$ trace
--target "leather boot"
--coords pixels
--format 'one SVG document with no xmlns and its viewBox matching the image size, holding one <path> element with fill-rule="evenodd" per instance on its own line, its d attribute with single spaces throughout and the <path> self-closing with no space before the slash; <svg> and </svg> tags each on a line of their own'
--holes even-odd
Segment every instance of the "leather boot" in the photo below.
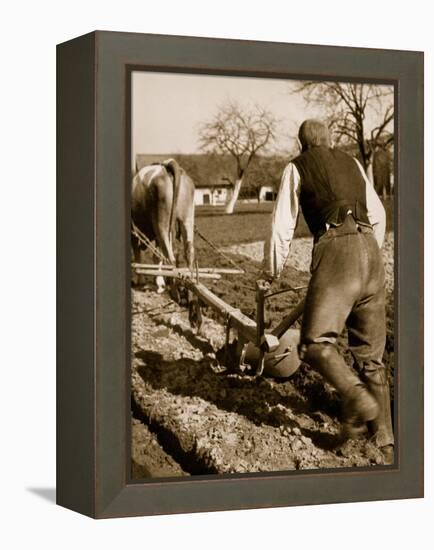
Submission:
<svg viewBox="0 0 434 550">
<path fill-rule="evenodd" d="M 394 438 L 391 414 L 390 391 L 385 368 L 380 362 L 369 361 L 363 363 L 361 370 L 361 378 L 366 384 L 369 390 L 379 404 L 379 413 L 377 417 L 369 423 L 369 428 L 373 435 L 373 438 L 377 446 L 383 451 L 383 455 L 386 463 L 391 464 L 394 458 L 393 453 Z"/>
<path fill-rule="evenodd" d="M 311 366 L 321 374 L 341 395 L 343 402 L 343 429 L 342 433 L 345 438 L 357 436 L 367 421 L 373 421 L 379 413 L 379 407 L 377 402 L 360 379 L 348 366 L 333 344 L 327 343 L 314 343 L 304 347 L 302 360 Z"/>
<path fill-rule="evenodd" d="M 343 433 L 348 437 L 353 437 L 357 436 L 361 428 L 365 428 L 365 422 L 374 421 L 379 412 L 379 408 L 378 404 L 365 385 L 359 380 L 357 384 L 352 387 L 343 398 Z"/>
</svg>

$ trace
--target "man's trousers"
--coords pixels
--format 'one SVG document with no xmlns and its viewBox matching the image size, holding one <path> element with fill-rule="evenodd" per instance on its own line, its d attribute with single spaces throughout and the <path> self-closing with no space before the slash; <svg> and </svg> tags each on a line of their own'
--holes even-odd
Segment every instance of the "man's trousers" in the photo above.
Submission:
<svg viewBox="0 0 434 550">
<path fill-rule="evenodd" d="M 336 340 L 346 326 L 348 333 L 348 342 L 355 361 L 355 366 L 359 373 L 358 382 L 365 384 L 378 403 L 380 410 L 378 417 L 370 424 L 378 447 L 394 444 L 390 405 L 390 395 L 385 368 L 382 362 L 386 338 L 385 297 L 385 279 L 382 255 L 371 228 L 357 223 L 350 214 L 340 227 L 332 227 L 317 240 L 314 246 L 311 269 L 312 275 L 308 289 L 302 325 L 300 346 L 302 359 L 312 344 L 336 348 Z M 343 373 L 339 380 L 343 389 L 357 382 L 349 366 L 343 365 L 344 359 L 333 349 L 334 356 L 330 359 L 330 353 L 324 354 L 324 359 L 320 365 L 312 365 L 333 383 L 333 360 L 338 368 L 336 372 Z M 335 363 L 341 361 L 340 366 Z"/>
</svg>

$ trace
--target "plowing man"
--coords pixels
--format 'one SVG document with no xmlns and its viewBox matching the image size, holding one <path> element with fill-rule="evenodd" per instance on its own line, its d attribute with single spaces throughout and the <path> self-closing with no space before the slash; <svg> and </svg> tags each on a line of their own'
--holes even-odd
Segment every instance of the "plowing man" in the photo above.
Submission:
<svg viewBox="0 0 434 550">
<path fill-rule="evenodd" d="M 280 275 L 289 251 L 300 207 L 314 239 L 310 279 L 302 323 L 299 352 L 302 360 L 315 369 L 340 393 L 343 403 L 343 435 L 347 438 L 354 437 L 369 425 L 375 442 L 382 452 L 386 463 L 393 463 L 394 441 L 390 405 L 390 394 L 385 368 L 382 362 L 386 337 L 385 308 L 385 277 L 381 249 L 385 232 L 385 212 L 381 202 L 359 163 L 347 154 L 331 146 L 328 128 L 321 121 L 310 119 L 302 123 L 298 134 L 303 152 L 285 167 L 272 217 L 271 233 L 264 247 L 264 276 L 270 281 Z M 348 339 L 358 375 L 347 365 L 337 348 L 336 341 L 346 325 L 348 332 Z"/>
</svg>

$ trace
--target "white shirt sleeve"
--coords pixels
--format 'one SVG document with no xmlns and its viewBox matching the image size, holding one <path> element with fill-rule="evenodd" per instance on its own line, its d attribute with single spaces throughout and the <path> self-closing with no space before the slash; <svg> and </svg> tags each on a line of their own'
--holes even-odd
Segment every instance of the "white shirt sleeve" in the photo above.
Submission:
<svg viewBox="0 0 434 550">
<path fill-rule="evenodd" d="M 300 176 L 296 167 L 293 163 L 289 163 L 283 173 L 279 189 L 271 218 L 271 226 L 268 239 L 264 242 L 264 250 L 263 271 L 266 276 L 274 278 L 279 276 L 285 264 L 289 251 L 297 221 L 299 209 L 300 180 Z"/>
<path fill-rule="evenodd" d="M 371 182 L 367 177 L 361 165 L 357 159 L 355 160 L 361 172 L 366 184 L 366 202 L 368 219 L 373 228 L 374 234 L 380 248 L 382 247 L 384 240 L 386 225 L 386 216 L 384 207 L 374 188 L 373 184 Z"/>
</svg>

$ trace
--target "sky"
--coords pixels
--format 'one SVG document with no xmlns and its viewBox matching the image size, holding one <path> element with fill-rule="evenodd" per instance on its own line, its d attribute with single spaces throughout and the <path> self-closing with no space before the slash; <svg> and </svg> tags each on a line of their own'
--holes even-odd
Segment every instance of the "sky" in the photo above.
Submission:
<svg viewBox="0 0 434 550">
<path fill-rule="evenodd" d="M 323 114 L 320 107 L 306 104 L 301 94 L 290 94 L 291 88 L 296 81 L 281 79 L 165 73 L 155 73 L 144 71 L 134 71 L 132 77 L 132 166 L 137 153 L 151 154 L 200 153 L 198 138 L 199 127 L 214 116 L 219 106 L 229 100 L 234 101 L 245 107 L 260 105 L 273 113 L 280 121 L 280 130 L 276 142 L 276 148 L 282 152 L 289 151 L 293 146 L 300 123 L 307 118 L 319 117 Z"/>
</svg>

